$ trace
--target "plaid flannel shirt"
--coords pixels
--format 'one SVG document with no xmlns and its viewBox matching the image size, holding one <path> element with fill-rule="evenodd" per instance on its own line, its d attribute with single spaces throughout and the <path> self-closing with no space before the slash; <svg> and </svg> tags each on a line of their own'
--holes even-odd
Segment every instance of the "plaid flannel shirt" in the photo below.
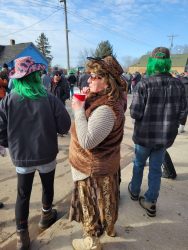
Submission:
<svg viewBox="0 0 188 250">
<path fill-rule="evenodd" d="M 134 128 L 133 139 L 134 143 L 147 147 L 159 148 L 162 147 L 168 147 L 172 145 L 178 132 L 179 123 L 182 118 L 186 116 L 188 111 L 186 99 L 184 86 L 179 79 L 172 77 L 172 75 L 168 73 L 164 74 L 157 74 L 148 78 L 142 80 L 136 87 L 135 91 L 133 95 L 133 99 L 130 108 L 130 113 L 132 118 L 135 119 L 135 124 Z"/>
</svg>

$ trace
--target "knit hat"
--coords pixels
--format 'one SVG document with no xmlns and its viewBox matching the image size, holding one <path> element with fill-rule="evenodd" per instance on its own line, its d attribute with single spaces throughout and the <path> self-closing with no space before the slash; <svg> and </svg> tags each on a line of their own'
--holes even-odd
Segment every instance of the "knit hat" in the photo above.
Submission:
<svg viewBox="0 0 188 250">
<path fill-rule="evenodd" d="M 28 56 L 24 57 L 22 57 L 15 59 L 15 67 L 10 71 L 9 76 L 11 78 L 18 79 L 26 76 L 36 71 L 44 70 L 47 67 L 43 64 L 37 63 L 36 64 L 32 57 Z"/>
<path fill-rule="evenodd" d="M 170 58 L 170 52 L 168 48 L 162 47 L 158 47 L 154 49 L 151 56 L 152 58 L 165 59 Z"/>
<path fill-rule="evenodd" d="M 105 70 L 114 78 L 115 78 L 119 85 L 124 86 L 127 84 L 125 79 L 122 75 L 124 71 L 123 70 L 123 69 L 119 63 L 116 59 L 115 57 L 111 56 L 106 56 L 108 57 L 104 57 L 103 59 L 99 57 L 94 58 L 92 57 L 87 57 L 88 60 L 96 61 L 96 63 L 97 63 Z"/>
</svg>

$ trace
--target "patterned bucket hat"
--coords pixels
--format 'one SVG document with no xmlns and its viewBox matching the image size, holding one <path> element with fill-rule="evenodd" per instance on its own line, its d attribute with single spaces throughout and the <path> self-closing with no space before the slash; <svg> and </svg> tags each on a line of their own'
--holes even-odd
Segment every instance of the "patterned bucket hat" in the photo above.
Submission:
<svg viewBox="0 0 188 250">
<path fill-rule="evenodd" d="M 28 56 L 24 57 L 22 57 L 15 59 L 15 67 L 10 71 L 9 76 L 11 78 L 18 79 L 28 75 L 36 71 L 44 70 L 47 67 L 43 64 L 37 63 L 36 64 L 32 57 Z"/>
<path fill-rule="evenodd" d="M 97 62 L 96 63 L 100 64 L 102 68 L 108 72 L 112 77 L 116 79 L 117 83 L 121 86 L 125 87 L 127 84 L 125 77 L 123 75 L 123 69 L 119 63 L 116 59 L 115 57 L 111 56 L 107 56 L 103 58 L 97 57 L 95 58 L 91 57 L 87 57 L 88 60 L 92 60 Z"/>
</svg>

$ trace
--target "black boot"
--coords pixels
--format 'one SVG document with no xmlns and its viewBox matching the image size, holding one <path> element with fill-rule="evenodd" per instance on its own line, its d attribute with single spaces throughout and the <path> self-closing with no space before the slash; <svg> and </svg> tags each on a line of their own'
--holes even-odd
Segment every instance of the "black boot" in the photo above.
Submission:
<svg viewBox="0 0 188 250">
<path fill-rule="evenodd" d="M 165 171 L 167 170 L 163 168 L 162 177 L 163 178 L 171 179 L 175 179 L 177 176 L 177 174 L 175 173 L 170 173 L 167 171 Z"/>
<path fill-rule="evenodd" d="M 0 209 L 4 207 L 4 205 L 1 201 L 0 204 Z"/>
<path fill-rule="evenodd" d="M 174 167 L 174 165 L 168 152 L 166 151 L 165 157 L 164 160 L 162 167 L 163 172 L 162 173 L 162 177 L 164 178 L 175 179 L 177 176 L 176 171 Z"/>
<path fill-rule="evenodd" d="M 45 212 L 42 210 L 41 218 L 38 225 L 40 229 L 46 229 L 48 228 L 56 221 L 57 217 L 57 211 L 56 209 L 52 209 L 48 212 Z"/>
<path fill-rule="evenodd" d="M 30 246 L 30 241 L 28 229 L 24 229 L 26 230 L 20 230 L 18 231 L 17 229 L 17 248 L 15 249 L 20 250 L 28 250 Z"/>
</svg>

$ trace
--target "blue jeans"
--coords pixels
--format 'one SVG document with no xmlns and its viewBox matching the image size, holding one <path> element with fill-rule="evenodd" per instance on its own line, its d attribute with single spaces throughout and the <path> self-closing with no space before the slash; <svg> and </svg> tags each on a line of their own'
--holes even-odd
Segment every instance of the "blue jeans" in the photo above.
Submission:
<svg viewBox="0 0 188 250">
<path fill-rule="evenodd" d="M 162 172 L 161 167 L 164 160 L 165 152 L 166 152 L 166 148 L 154 149 L 155 148 L 144 147 L 137 144 L 135 146 L 135 156 L 133 170 L 133 174 L 131 182 L 131 190 L 133 194 L 138 195 L 140 194 L 140 190 L 142 182 L 143 176 L 144 167 L 146 163 L 147 158 L 149 157 L 149 164 L 148 185 L 148 189 L 145 193 L 144 196 L 146 201 L 152 202 L 156 202 L 159 195 L 159 194 L 161 179 Z"/>
</svg>

